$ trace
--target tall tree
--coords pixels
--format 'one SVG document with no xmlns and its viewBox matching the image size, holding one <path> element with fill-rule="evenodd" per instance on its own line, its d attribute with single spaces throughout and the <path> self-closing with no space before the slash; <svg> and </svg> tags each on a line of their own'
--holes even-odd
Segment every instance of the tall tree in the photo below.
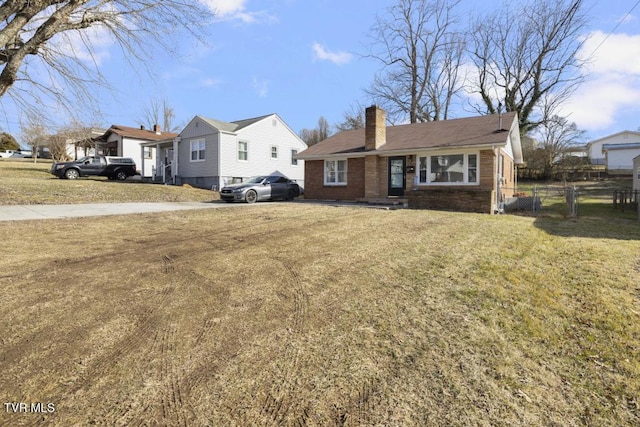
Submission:
<svg viewBox="0 0 640 427">
<path fill-rule="evenodd" d="M 171 50 L 172 33 L 182 30 L 190 31 L 194 35 L 199 35 L 212 12 L 202 2 L 178 0 L 8 0 L 0 3 L 0 21 L 4 24 L 0 29 L 0 98 L 8 93 L 25 108 L 30 104 L 24 100 L 34 89 L 53 98 L 56 102 L 69 106 L 70 94 L 83 95 L 90 93 L 91 84 L 107 85 L 97 66 L 98 60 L 95 54 L 95 34 L 88 30 L 100 31 L 100 38 L 110 38 L 117 44 L 128 59 L 144 65 L 156 46 Z M 30 63 L 45 68 L 47 77 L 40 78 L 32 72 L 34 68 Z M 22 83 L 14 91 L 8 92 L 18 82 Z M 83 58 L 88 52 L 89 58 Z"/>
<path fill-rule="evenodd" d="M 536 128 L 535 135 L 539 145 L 537 149 L 539 158 L 543 171 L 544 178 L 550 178 L 557 164 L 565 158 L 569 152 L 577 146 L 582 144 L 585 132 L 579 129 L 575 123 L 569 122 L 566 118 L 558 116 L 551 116 Z"/>
<path fill-rule="evenodd" d="M 457 18 L 454 12 L 461 0 L 400 0 L 389 9 L 387 14 L 378 18 L 370 33 L 373 43 L 368 56 L 381 63 L 383 67 L 382 71 L 376 75 L 371 86 L 366 92 L 377 103 L 385 108 L 388 119 L 392 122 L 408 120 L 412 123 L 445 119 L 449 118 L 449 110 L 453 100 L 463 89 L 463 80 L 460 75 L 465 46 L 465 36 L 455 29 Z"/>
<path fill-rule="evenodd" d="M 0 150 L 17 150 L 21 147 L 20 146 L 12 135 L 8 133 L 4 132 L 0 133 Z"/>
<path fill-rule="evenodd" d="M 318 121 L 317 127 L 313 129 L 304 129 L 300 131 L 300 137 L 309 147 L 329 137 L 331 133 L 330 130 L 330 126 L 327 120 L 322 115 Z"/>
<path fill-rule="evenodd" d="M 47 133 L 48 127 L 40 115 L 29 111 L 24 114 L 20 121 L 21 133 L 22 140 L 31 147 L 34 163 L 37 163 L 37 161 L 41 148 L 45 147 L 48 135 Z"/>
<path fill-rule="evenodd" d="M 525 134 L 551 118 L 559 105 L 569 97 L 583 78 L 580 72 L 583 64 L 576 55 L 581 46 L 580 38 L 587 22 L 582 0 L 532 0 L 525 4 L 517 2 L 506 3 L 492 15 L 479 17 L 470 32 L 471 39 L 469 52 L 478 74 L 471 91 L 478 93 L 483 101 L 475 108 L 482 113 L 495 113 L 498 105 L 503 104 L 507 111 L 518 111 L 521 134 Z M 542 109 L 541 103 L 547 104 Z"/>
<path fill-rule="evenodd" d="M 337 124 L 336 129 L 341 132 L 342 131 L 365 128 L 365 108 L 359 103 L 354 104 L 356 105 L 351 105 L 350 110 L 345 112 L 343 116 L 343 121 Z"/>
<path fill-rule="evenodd" d="M 178 133 L 180 129 L 180 126 L 174 125 L 175 113 L 174 109 L 170 107 L 166 98 L 161 100 L 155 99 L 151 100 L 149 104 L 143 108 L 143 118 L 138 120 L 140 125 L 144 125 L 153 130 L 154 125 L 159 125 L 162 131 Z"/>
</svg>

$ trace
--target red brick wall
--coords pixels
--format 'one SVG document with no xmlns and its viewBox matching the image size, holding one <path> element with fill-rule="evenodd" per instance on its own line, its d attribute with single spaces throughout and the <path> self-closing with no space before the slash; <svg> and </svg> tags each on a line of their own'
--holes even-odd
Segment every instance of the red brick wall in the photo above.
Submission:
<svg viewBox="0 0 640 427">
<path fill-rule="evenodd" d="M 364 158 L 354 158 L 348 159 L 347 174 L 347 186 L 324 186 L 324 160 L 305 160 L 305 179 L 304 198 L 310 199 L 349 200 L 355 200 L 364 197 Z"/>
<path fill-rule="evenodd" d="M 490 190 L 462 188 L 430 188 L 428 189 L 421 189 L 409 192 L 407 196 L 409 203 L 409 208 L 418 209 L 426 209 L 447 210 L 463 212 L 493 213 L 493 204 L 496 193 Z"/>
</svg>

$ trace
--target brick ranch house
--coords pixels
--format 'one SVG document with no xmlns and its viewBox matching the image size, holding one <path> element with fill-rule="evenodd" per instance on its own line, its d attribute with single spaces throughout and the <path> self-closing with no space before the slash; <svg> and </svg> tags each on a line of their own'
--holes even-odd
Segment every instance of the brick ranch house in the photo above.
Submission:
<svg viewBox="0 0 640 427">
<path fill-rule="evenodd" d="M 374 201 L 391 198 L 406 199 L 410 208 L 440 209 L 484 213 L 494 213 L 500 210 L 505 199 L 513 196 L 516 190 L 516 164 L 523 163 L 518 118 L 515 112 L 449 120 L 392 126 L 386 126 L 386 112 L 375 105 L 366 109 L 365 128 L 340 132 L 298 154 L 297 158 L 305 160 L 305 199 Z"/>
</svg>

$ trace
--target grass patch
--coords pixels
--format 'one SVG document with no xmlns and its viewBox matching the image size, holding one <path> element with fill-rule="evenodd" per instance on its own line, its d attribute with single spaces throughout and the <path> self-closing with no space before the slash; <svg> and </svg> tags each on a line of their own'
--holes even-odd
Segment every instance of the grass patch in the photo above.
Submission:
<svg viewBox="0 0 640 427">
<path fill-rule="evenodd" d="M 562 219 L 568 217 L 568 209 L 565 198 L 565 189 L 575 187 L 578 193 L 578 217 L 593 220 L 619 220 L 638 221 L 638 213 L 634 208 L 628 207 L 623 211 L 619 209 L 614 209 L 613 200 L 614 190 L 630 190 L 632 186 L 632 179 L 614 179 L 603 181 L 589 181 L 558 183 L 543 183 L 529 182 L 519 183 L 518 189 L 528 195 L 533 195 L 536 188 L 543 206 L 538 216 Z"/>
<path fill-rule="evenodd" d="M 187 186 L 167 186 L 140 182 L 140 179 L 130 179 L 124 182 L 111 181 L 103 177 L 82 178 L 78 180 L 59 179 L 48 172 L 52 162 L 40 160 L 36 163 L 29 159 L 14 160 L 2 159 L 0 163 L 0 204 L 7 205 L 38 204 L 62 204 L 118 202 L 171 202 L 194 201 L 208 201 L 220 198 L 219 193 Z"/>
<path fill-rule="evenodd" d="M 288 204 L 266 204 L 229 210 L 214 210 L 113 217 L 0 224 L 0 239 L 11 249 L 0 261 L 0 328 L 4 331 L 0 348 L 0 387 L 4 401 L 54 402 L 58 408 L 53 415 L 0 413 L 0 425 L 33 424 L 43 418 L 51 425 L 357 425 L 457 426 L 480 425 L 637 425 L 640 421 L 640 245 L 640 227 L 628 221 L 595 221 L 595 230 L 585 233 L 582 220 L 497 216 L 409 210 L 387 211 Z"/>
</svg>

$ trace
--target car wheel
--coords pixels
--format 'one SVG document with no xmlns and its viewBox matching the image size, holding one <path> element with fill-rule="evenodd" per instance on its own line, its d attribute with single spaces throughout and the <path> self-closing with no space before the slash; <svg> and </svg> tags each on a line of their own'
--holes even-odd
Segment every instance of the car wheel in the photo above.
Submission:
<svg viewBox="0 0 640 427">
<path fill-rule="evenodd" d="M 126 172 L 121 170 L 116 172 L 116 176 L 115 174 L 117 180 L 122 181 L 126 180 L 128 176 Z"/>
<path fill-rule="evenodd" d="M 246 202 L 250 204 L 255 203 L 257 200 L 257 194 L 254 190 L 250 190 L 246 192 L 245 198 Z"/>
<path fill-rule="evenodd" d="M 65 177 L 68 179 L 78 179 L 80 175 L 77 169 L 68 169 L 65 173 Z"/>
<path fill-rule="evenodd" d="M 287 201 L 293 201 L 295 197 L 295 193 L 294 190 L 291 189 L 287 191 L 286 198 Z"/>
</svg>

